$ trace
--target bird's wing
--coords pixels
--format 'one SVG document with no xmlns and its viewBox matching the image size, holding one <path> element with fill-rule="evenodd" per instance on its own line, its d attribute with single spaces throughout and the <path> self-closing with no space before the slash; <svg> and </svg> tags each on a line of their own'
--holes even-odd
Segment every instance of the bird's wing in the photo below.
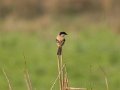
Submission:
<svg viewBox="0 0 120 90">
<path fill-rule="evenodd" d="M 65 39 L 64 39 L 61 41 L 60 41 L 56 39 L 56 41 L 59 46 L 63 46 L 65 42 Z"/>
<path fill-rule="evenodd" d="M 62 45 L 60 46 L 63 46 L 65 42 L 65 39 L 63 39 L 60 44 Z"/>
</svg>

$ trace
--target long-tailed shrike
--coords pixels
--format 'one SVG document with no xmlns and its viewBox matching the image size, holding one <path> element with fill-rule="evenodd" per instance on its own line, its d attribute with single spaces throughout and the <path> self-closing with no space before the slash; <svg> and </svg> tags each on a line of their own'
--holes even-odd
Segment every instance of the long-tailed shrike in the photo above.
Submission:
<svg viewBox="0 0 120 90">
<path fill-rule="evenodd" d="M 67 33 L 65 32 L 61 32 L 57 35 L 56 40 L 58 48 L 57 55 L 61 55 L 62 51 L 62 46 L 64 45 L 65 41 L 65 35 L 67 35 Z"/>
</svg>

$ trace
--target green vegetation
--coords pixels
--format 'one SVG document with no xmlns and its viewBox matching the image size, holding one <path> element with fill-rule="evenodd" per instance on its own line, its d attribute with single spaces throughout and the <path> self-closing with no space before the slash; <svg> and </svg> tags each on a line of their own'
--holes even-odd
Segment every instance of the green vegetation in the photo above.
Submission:
<svg viewBox="0 0 120 90">
<path fill-rule="evenodd" d="M 109 85 L 110 90 L 119 90 L 120 88 L 120 80 L 119 76 L 120 74 L 119 70 L 120 66 L 120 38 L 119 34 L 116 33 L 111 31 L 110 28 L 106 27 L 103 25 L 104 26 L 100 26 L 96 27 L 90 26 L 82 28 L 83 30 L 77 29 L 79 30 L 72 31 L 74 30 L 65 31 L 69 34 L 66 39 L 66 43 L 64 47 L 63 54 L 64 52 L 63 59 L 64 61 L 67 65 L 68 76 L 70 80 L 70 84 L 71 86 L 80 87 L 85 87 L 90 88 L 87 90 L 91 90 L 90 89 L 92 86 L 93 90 L 106 90 L 105 82 L 104 80 L 104 76 L 102 72 L 99 68 L 99 65 L 103 67 L 107 74 Z M 55 40 L 56 34 L 63 28 L 56 27 L 50 30 L 35 32 L 0 32 L 0 69 L 1 67 L 0 76 L 0 90 L 8 90 L 8 85 L 4 75 L 2 72 L 2 68 L 4 68 L 11 82 L 13 89 L 14 90 L 27 90 L 27 89 L 24 78 L 24 74 L 25 60 L 27 63 L 27 68 L 28 68 L 34 90 L 49 90 L 54 81 L 58 74 L 57 67 L 56 47 Z M 54 89 L 54 90 L 58 90 L 58 85 L 56 85 Z M 25 54 L 26 58 L 24 60 L 24 56 Z"/>
<path fill-rule="evenodd" d="M 104 79 L 105 77 L 103 71 L 98 67 L 100 66 L 103 68 L 107 75 L 108 80 L 109 84 L 109 90 L 120 90 L 120 70 L 119 72 L 120 64 L 120 19 L 120 0 L 59 0 L 0 0 L 0 90 L 8 90 L 8 84 L 5 75 L 6 73 L 12 85 L 13 90 L 27 90 L 27 88 L 24 77 L 25 75 L 25 60 L 27 63 L 27 68 L 29 72 L 30 76 L 32 82 L 33 90 L 50 90 L 51 86 L 56 78 L 58 74 L 57 63 L 57 58 L 56 53 L 57 47 L 55 42 L 55 38 L 59 31 L 65 31 L 69 34 L 66 38 L 66 43 L 64 47 L 63 54 L 63 59 L 67 66 L 68 77 L 70 81 L 70 86 L 88 88 L 88 90 L 106 90 L 105 80 Z M 59 85 L 57 83 L 54 88 L 54 90 L 58 90 Z M 5 70 L 4 74 L 2 70 Z"/>
</svg>

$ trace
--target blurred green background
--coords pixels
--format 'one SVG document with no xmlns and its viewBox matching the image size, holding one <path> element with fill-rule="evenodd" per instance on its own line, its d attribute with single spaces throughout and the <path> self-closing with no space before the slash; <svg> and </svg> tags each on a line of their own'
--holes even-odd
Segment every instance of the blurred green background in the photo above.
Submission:
<svg viewBox="0 0 120 90">
<path fill-rule="evenodd" d="M 59 0 L 61 1 L 55 0 L 0 0 L 0 69 L 1 67 L 0 74 L 0 90 L 8 90 L 8 85 L 4 75 L 1 68 L 4 68 L 6 72 L 14 90 L 28 90 L 24 79 L 24 75 L 25 61 L 27 62 L 27 67 L 29 71 L 30 77 L 32 82 L 33 90 L 50 90 L 51 87 L 58 74 L 57 67 L 57 59 L 56 52 L 57 48 L 55 40 L 56 36 L 60 31 L 64 31 L 68 33 L 68 36 L 66 37 L 66 41 L 63 52 L 63 59 L 67 66 L 67 69 L 70 86 L 77 87 L 85 87 L 89 90 L 97 90 L 106 90 L 106 87 L 103 73 L 98 66 L 102 66 L 105 71 L 106 72 L 109 84 L 109 90 L 120 90 L 120 71 L 119 73 L 120 65 L 120 16 L 120 1 L 118 0 Z M 53 90 L 59 90 L 58 80 Z M 26 57 L 24 60 L 24 56 Z"/>
</svg>

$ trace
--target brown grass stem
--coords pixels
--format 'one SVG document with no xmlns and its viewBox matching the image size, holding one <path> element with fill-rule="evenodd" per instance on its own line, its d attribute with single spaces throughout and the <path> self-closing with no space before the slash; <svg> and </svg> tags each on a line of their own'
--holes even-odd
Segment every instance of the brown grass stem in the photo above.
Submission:
<svg viewBox="0 0 120 90">
<path fill-rule="evenodd" d="M 85 88 L 80 88 L 69 87 L 69 88 L 65 90 L 88 90 Z"/>
<path fill-rule="evenodd" d="M 8 83 L 9 89 L 10 90 L 12 90 L 12 87 L 9 79 L 4 69 L 4 67 L 2 70 L 5 77 Z"/>
<path fill-rule="evenodd" d="M 32 82 L 31 82 L 29 73 L 27 69 L 27 65 L 25 60 L 25 64 L 24 76 L 25 80 L 28 90 L 33 90 L 32 87 Z M 25 59 L 25 55 L 24 58 Z"/>
<path fill-rule="evenodd" d="M 57 80 L 59 79 L 61 73 L 60 71 L 57 77 L 51 87 L 50 90 L 53 90 L 54 85 L 55 85 Z M 62 68 L 62 71 L 64 69 L 65 65 L 65 63 Z"/>
<path fill-rule="evenodd" d="M 26 74 L 24 74 L 25 82 L 26 82 L 27 90 L 30 90 L 29 84 L 27 78 Z"/>
<path fill-rule="evenodd" d="M 109 85 L 107 75 L 103 68 L 100 66 L 99 67 L 100 69 L 103 73 L 105 81 L 106 86 L 106 90 L 109 90 Z"/>
<path fill-rule="evenodd" d="M 63 90 L 63 78 L 62 65 L 62 56 L 60 55 L 58 55 L 58 73 L 60 73 L 59 79 L 60 89 L 61 90 Z"/>
</svg>

